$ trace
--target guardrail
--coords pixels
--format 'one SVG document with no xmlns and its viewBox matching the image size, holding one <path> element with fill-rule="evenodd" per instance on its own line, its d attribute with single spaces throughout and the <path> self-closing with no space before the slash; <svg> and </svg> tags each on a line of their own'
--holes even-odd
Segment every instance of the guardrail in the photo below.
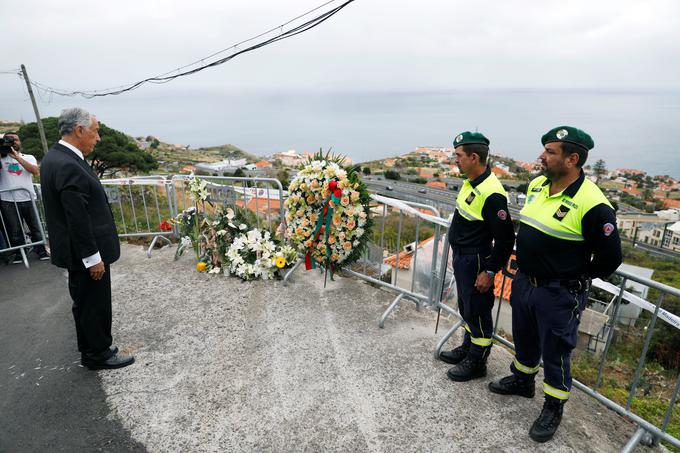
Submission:
<svg viewBox="0 0 680 453">
<path fill-rule="evenodd" d="M 2 209 L 0 209 L 0 253 L 17 252 L 21 255 L 24 266 L 29 269 L 29 264 L 26 252 L 26 249 L 38 246 L 45 246 L 46 242 L 46 238 L 40 214 L 37 207 L 35 198 L 29 190 L 22 188 L 10 189 L 0 190 L 0 194 L 11 194 L 12 201 L 2 201 Z M 16 201 L 16 194 L 22 193 L 31 201 Z M 27 234 L 26 226 L 28 226 L 31 234 L 31 242 L 26 242 Z M 33 236 L 36 232 L 31 230 L 37 229 L 41 239 L 36 241 Z M 20 238 L 17 238 L 17 233 L 21 234 Z"/>
</svg>

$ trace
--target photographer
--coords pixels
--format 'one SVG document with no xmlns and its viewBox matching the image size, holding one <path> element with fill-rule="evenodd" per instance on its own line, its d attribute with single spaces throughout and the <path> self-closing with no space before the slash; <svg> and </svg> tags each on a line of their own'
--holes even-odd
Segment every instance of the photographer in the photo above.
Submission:
<svg viewBox="0 0 680 453">
<path fill-rule="evenodd" d="M 16 191 L 0 192 L 0 208 L 5 227 L 7 231 L 9 246 L 12 247 L 25 244 L 25 236 L 22 224 L 24 221 L 28 227 L 32 242 L 39 242 L 43 239 L 38 218 L 33 207 L 32 199 L 36 198 L 33 186 L 32 175 L 39 175 L 39 168 L 34 156 L 21 153 L 21 140 L 15 132 L 7 132 L 0 140 L 0 191 L 10 189 L 26 189 L 28 193 L 22 190 Z M 33 249 L 41 260 L 48 260 L 49 256 L 46 251 L 44 245 L 36 245 Z M 10 258 L 12 263 L 21 263 L 22 259 L 19 251 L 13 251 L 14 255 Z"/>
</svg>

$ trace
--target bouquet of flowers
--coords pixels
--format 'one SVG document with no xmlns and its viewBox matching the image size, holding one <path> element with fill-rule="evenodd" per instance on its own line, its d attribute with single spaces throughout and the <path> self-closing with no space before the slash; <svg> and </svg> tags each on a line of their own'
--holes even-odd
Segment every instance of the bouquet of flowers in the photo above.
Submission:
<svg viewBox="0 0 680 453">
<path fill-rule="evenodd" d="M 300 170 L 289 186 L 289 196 L 285 203 L 287 227 L 286 235 L 301 254 L 305 255 L 306 269 L 314 268 L 317 263 L 332 271 L 338 268 L 352 264 L 361 256 L 367 246 L 372 226 L 372 221 L 369 215 L 369 195 L 365 184 L 361 182 L 354 168 L 345 168 L 341 166 L 343 158 L 317 153 L 304 168 Z"/>
<path fill-rule="evenodd" d="M 236 237 L 228 248 L 226 254 L 227 272 L 235 275 L 244 280 L 251 280 L 261 278 L 265 280 L 271 279 L 280 274 L 280 270 L 291 266 L 297 259 L 297 254 L 291 246 L 277 246 L 271 239 L 270 232 L 257 229 L 252 229 Z"/>
</svg>

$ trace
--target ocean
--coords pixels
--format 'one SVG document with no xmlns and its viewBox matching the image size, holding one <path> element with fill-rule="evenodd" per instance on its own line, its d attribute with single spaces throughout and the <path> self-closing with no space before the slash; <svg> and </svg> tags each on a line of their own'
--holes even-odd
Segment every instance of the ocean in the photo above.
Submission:
<svg viewBox="0 0 680 453">
<path fill-rule="evenodd" d="M 217 94 L 208 91 L 174 92 L 166 85 L 162 91 L 150 86 L 126 95 L 93 100 L 71 99 L 54 99 L 51 104 L 41 107 L 44 116 L 55 115 L 65 106 L 79 105 L 91 110 L 103 123 L 132 135 L 154 135 L 167 142 L 189 145 L 193 148 L 230 143 L 258 155 L 270 155 L 275 152 L 294 149 L 300 152 L 332 149 L 359 162 L 404 154 L 419 146 L 450 146 L 453 138 L 460 131 L 476 129 L 490 137 L 492 153 L 527 161 L 534 161 L 542 150 L 540 136 L 556 125 L 573 125 L 591 134 L 597 146 L 590 152 L 589 163 L 604 159 L 608 168 L 638 168 L 653 175 L 666 174 L 680 178 L 680 92 L 530 91 L 390 92 L 296 92 Z M 22 113 L 25 120 L 31 121 L 30 103 Z M 1 118 L 14 119 L 6 111 L 0 111 Z"/>
</svg>

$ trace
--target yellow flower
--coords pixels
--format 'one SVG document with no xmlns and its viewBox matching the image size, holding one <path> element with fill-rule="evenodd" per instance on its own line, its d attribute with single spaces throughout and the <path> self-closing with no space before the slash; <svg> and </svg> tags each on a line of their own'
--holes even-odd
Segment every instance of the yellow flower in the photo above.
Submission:
<svg viewBox="0 0 680 453">
<path fill-rule="evenodd" d="M 347 241 L 343 244 L 343 248 L 346 250 L 350 250 L 352 249 L 352 245 L 351 242 Z"/>
<path fill-rule="evenodd" d="M 196 266 L 197 271 L 202 272 L 203 272 L 206 270 L 207 266 L 208 265 L 204 262 L 198 262 Z"/>
<path fill-rule="evenodd" d="M 286 261 L 285 258 L 281 257 L 278 257 L 275 262 L 277 268 L 282 268 L 286 265 Z"/>
</svg>

